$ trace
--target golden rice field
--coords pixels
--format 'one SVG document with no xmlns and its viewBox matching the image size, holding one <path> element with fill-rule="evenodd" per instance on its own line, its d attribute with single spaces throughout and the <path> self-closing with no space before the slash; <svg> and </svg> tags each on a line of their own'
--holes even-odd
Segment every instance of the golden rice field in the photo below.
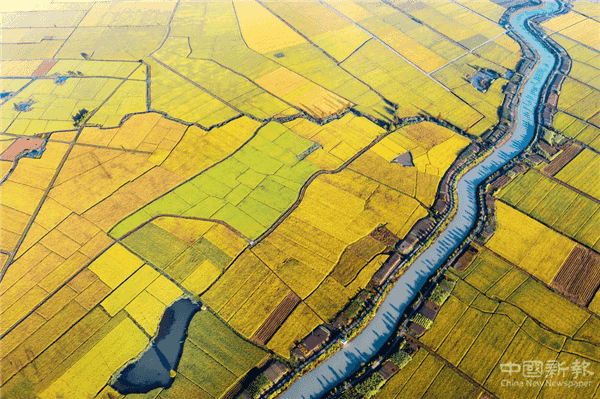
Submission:
<svg viewBox="0 0 600 399">
<path fill-rule="evenodd" d="M 589 198 L 547 178 L 535 171 L 531 170 L 524 175 L 517 178 L 497 195 L 503 201 L 569 237 L 591 248 L 598 249 L 599 247 L 595 245 L 600 237 L 600 233 L 594 228 L 598 222 L 597 212 L 600 207 L 596 202 Z"/>
<path fill-rule="evenodd" d="M 597 199 L 600 198 L 600 189 L 597 184 L 598 168 L 598 164 L 600 161 L 600 157 L 595 153 L 585 148 L 578 156 L 557 173 L 556 178 L 568 184 L 573 187 L 586 193 Z"/>
<path fill-rule="evenodd" d="M 23 158 L 2 186 L 0 263 L 4 268 L 11 252 L 15 255 L 0 283 L 0 380 L 3 398 L 112 398 L 119 394 L 108 384 L 112 376 L 149 344 L 167 307 L 183 295 L 199 298 L 207 308 L 192 319 L 173 387 L 145 395 L 156 398 L 188 397 L 221 398 L 252 369 L 270 358 L 290 359 L 290 350 L 317 326 L 331 321 L 364 288 L 386 260 L 389 247 L 369 234 L 382 225 L 401 240 L 419 220 L 429 215 L 441 179 L 471 139 L 434 123 L 419 123 L 394 130 L 393 119 L 427 113 L 478 136 L 498 122 L 496 108 L 502 103 L 504 79 L 498 79 L 485 94 L 478 92 L 465 79 L 480 67 L 503 73 L 515 67 L 521 49 L 496 24 L 504 9 L 488 1 L 390 2 L 333 1 L 301 3 L 240 1 L 229 2 L 182 2 L 60 3 L 29 13 L 4 14 L 0 73 L 0 91 L 17 93 L 2 105 L 0 150 L 5 151 L 19 136 L 48 138 L 41 158 Z M 594 332 L 594 325 L 516 271 L 497 278 L 507 282 L 487 291 L 459 283 L 448 303 L 469 313 L 455 331 L 465 335 L 479 331 L 492 342 L 495 330 L 482 322 L 497 323 L 495 298 L 502 298 L 511 316 L 517 308 L 564 336 L 572 354 L 588 350 L 575 339 Z M 498 206 L 499 230 L 489 244 L 489 249 L 545 282 L 550 280 L 575 243 L 500 202 Z M 571 47 L 576 59 L 560 108 L 593 124 L 600 104 L 594 91 L 600 66 L 577 44 Z M 432 356 L 415 359 L 413 384 L 391 380 L 388 391 L 410 397 L 440 397 L 449 383 L 466 396 L 478 391 Z M 254 336 L 288 295 L 300 301 L 263 346 L 254 345 Z M 593 192 L 594 168 L 587 168 L 582 179 L 574 173 L 584 162 L 597 163 L 588 156 L 565 167 L 556 177 L 586 192 Z M 473 343 L 475 360 L 488 342 L 470 336 L 462 343 L 454 337 L 439 348 L 459 347 L 454 357 Z M 557 338 L 529 322 L 520 326 L 535 344 L 546 339 L 551 347 Z M 556 313 L 572 312 L 568 321 L 544 314 L 527 300 L 528 296 L 551 303 Z M 564 23 L 555 29 L 593 48 L 595 42 Z M 593 143 L 597 133 L 587 126 L 576 133 L 579 141 Z M 404 166 L 390 161 L 409 151 L 415 166 Z M 75 127 L 73 116 L 84 108 L 90 113 Z M 0 161 L 3 177 L 13 166 L 12 161 Z M 16 110 L 15 105 L 31 100 L 30 110 Z M 571 25 L 593 26 L 592 16 Z M 600 306 L 597 297 L 589 306 L 593 312 Z M 530 225 L 530 234 L 516 228 Z"/>
<path fill-rule="evenodd" d="M 191 82 L 197 84 L 218 100 L 236 110 L 259 119 L 266 119 L 277 116 L 297 114 L 299 110 L 290 106 L 290 99 L 278 92 L 273 92 L 273 88 L 278 86 L 272 84 L 265 87 L 258 80 L 254 83 L 246 78 L 224 68 L 218 64 L 207 60 L 189 60 L 182 56 L 172 54 L 165 48 L 155 54 L 156 58 L 183 75 Z M 187 41 L 184 47 L 188 48 Z M 297 106 L 297 102 L 291 101 Z"/>
<path fill-rule="evenodd" d="M 262 54 L 270 52 L 303 43 L 305 40 L 273 15 L 266 9 L 256 2 L 244 1 L 236 1 L 234 3 L 239 22 L 242 35 L 250 48 Z M 268 26 L 268 30 L 264 28 Z"/>
<path fill-rule="evenodd" d="M 486 245 L 493 251 L 504 258 L 535 276 L 545 283 L 549 284 L 564 261 L 577 243 L 571 240 L 522 213 L 503 203 L 498 201 L 497 208 L 498 229 Z"/>
<path fill-rule="evenodd" d="M 479 248 L 480 253 L 465 271 L 450 268 L 446 273 L 447 277 L 458 281 L 449 298 L 443 305 L 431 329 L 417 339 L 430 349 L 421 348 L 406 367 L 388 381 L 374 398 L 392 398 L 411 397 L 434 398 L 449 394 L 458 398 L 476 396 L 483 388 L 502 398 L 507 388 L 500 381 L 518 381 L 521 375 L 509 375 L 501 371 L 500 365 L 509 362 L 519 364 L 533 357 L 544 364 L 556 360 L 570 364 L 577 358 L 585 357 L 590 363 L 589 367 L 598 367 L 600 359 L 595 354 L 599 344 L 597 336 L 600 325 L 597 318 L 583 311 L 540 283 L 528 277 L 511 264 L 484 248 Z M 524 386 L 517 391 L 524 397 L 540 392 L 545 397 L 564 397 L 563 391 L 556 386 L 530 387 Z M 598 385 L 597 381 L 577 394 L 592 396 Z M 454 366 L 463 374 L 459 374 L 448 366 Z"/>
</svg>

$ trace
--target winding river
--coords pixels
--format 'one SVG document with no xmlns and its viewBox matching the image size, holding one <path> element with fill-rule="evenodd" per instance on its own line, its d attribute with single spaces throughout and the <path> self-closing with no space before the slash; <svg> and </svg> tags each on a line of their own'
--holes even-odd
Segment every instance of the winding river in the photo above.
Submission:
<svg viewBox="0 0 600 399">
<path fill-rule="evenodd" d="M 414 262 L 395 284 L 373 319 L 358 336 L 325 362 L 296 381 L 281 397 L 282 399 L 303 398 L 318 398 L 353 374 L 365 363 L 369 361 L 392 335 L 405 309 L 430 277 L 465 239 L 475 224 L 477 216 L 477 200 L 476 189 L 481 182 L 522 152 L 535 137 L 535 112 L 542 88 L 557 61 L 554 56 L 526 27 L 528 19 L 536 16 L 556 12 L 559 8 L 558 2 L 547 2 L 542 9 L 524 10 L 513 16 L 510 23 L 515 32 L 521 35 L 535 50 L 539 56 L 539 61 L 523 88 L 523 94 L 516 111 L 516 125 L 512 137 L 480 163 L 462 176 L 457 183 L 457 213 L 444 231 Z"/>
</svg>

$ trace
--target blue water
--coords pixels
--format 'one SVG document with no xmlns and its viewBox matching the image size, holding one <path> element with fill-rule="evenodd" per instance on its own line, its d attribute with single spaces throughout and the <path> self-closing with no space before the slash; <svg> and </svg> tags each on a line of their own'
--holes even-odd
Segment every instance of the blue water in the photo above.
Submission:
<svg viewBox="0 0 600 399">
<path fill-rule="evenodd" d="M 111 383 L 112 387 L 122 394 L 139 393 L 145 393 L 159 387 L 168 388 L 174 381 L 169 372 L 176 369 L 180 359 L 187 334 L 187 329 L 193 316 L 201 308 L 200 304 L 188 298 L 183 298 L 176 301 L 165 310 L 159 325 L 157 334 L 138 358 L 124 367 Z"/>
<path fill-rule="evenodd" d="M 457 186 L 458 199 L 457 204 L 457 213 L 447 227 L 428 249 L 422 253 L 396 283 L 371 322 L 360 334 L 329 359 L 315 369 L 303 376 L 282 395 L 281 399 L 304 398 L 318 398 L 356 372 L 362 363 L 368 362 L 391 336 L 406 308 L 429 278 L 464 240 L 475 224 L 477 216 L 477 203 L 476 188 L 486 178 L 495 172 L 525 149 L 535 136 L 534 114 L 543 86 L 556 62 L 554 55 L 525 28 L 526 20 L 534 16 L 555 12 L 559 8 L 557 2 L 548 2 L 543 9 L 523 11 L 512 18 L 511 25 L 539 54 L 539 62 L 530 78 L 525 84 L 522 98 L 517 109 L 517 119 L 514 133 L 509 140 L 461 178 Z"/>
</svg>

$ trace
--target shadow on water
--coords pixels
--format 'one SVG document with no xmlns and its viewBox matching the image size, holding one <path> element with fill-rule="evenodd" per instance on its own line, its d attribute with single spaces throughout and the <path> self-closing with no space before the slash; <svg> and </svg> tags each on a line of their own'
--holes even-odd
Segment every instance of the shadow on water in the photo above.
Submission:
<svg viewBox="0 0 600 399">
<path fill-rule="evenodd" d="M 173 379 L 171 375 L 171 370 L 176 370 L 183 351 L 183 346 L 186 339 L 188 326 L 195 313 L 201 309 L 201 304 L 189 298 L 182 298 L 177 300 L 165 310 L 158 327 L 158 332 L 141 355 L 131 361 L 118 372 L 111 382 L 111 386 L 121 394 L 144 393 L 160 387 L 166 388 L 172 385 Z"/>
<path fill-rule="evenodd" d="M 522 98 L 516 110 L 517 122 L 513 135 L 503 144 L 459 179 L 456 191 L 458 195 L 456 214 L 445 229 L 431 245 L 420 255 L 396 282 L 374 317 L 361 333 L 325 362 L 300 378 L 280 397 L 281 399 L 318 398 L 356 372 L 378 352 L 391 336 L 405 309 L 426 282 L 428 277 L 437 270 L 466 237 L 477 220 L 477 201 L 476 188 L 487 178 L 523 151 L 535 136 L 535 122 L 533 117 L 543 85 L 556 62 L 556 58 L 526 27 L 527 19 L 542 14 L 555 12 L 558 8 L 557 2 L 548 2 L 543 9 L 525 10 L 514 16 L 511 23 L 515 31 L 527 40 L 540 56 L 540 62 L 533 71 L 531 77 L 524 85 Z"/>
</svg>

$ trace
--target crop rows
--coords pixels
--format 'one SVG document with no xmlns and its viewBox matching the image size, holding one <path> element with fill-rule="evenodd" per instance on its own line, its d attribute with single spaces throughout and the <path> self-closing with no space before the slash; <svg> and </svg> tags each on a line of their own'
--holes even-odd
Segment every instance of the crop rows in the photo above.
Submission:
<svg viewBox="0 0 600 399">
<path fill-rule="evenodd" d="M 557 289 L 560 293 L 568 297 L 571 301 L 584 306 L 590 302 L 600 283 L 600 255 L 589 249 L 582 246 L 576 246 L 564 263 L 552 282 L 552 286 Z"/>
<path fill-rule="evenodd" d="M 294 292 L 290 292 L 280 303 L 277 307 L 254 334 L 252 340 L 257 343 L 263 345 L 270 340 L 270 338 L 274 335 L 276 331 L 292 312 L 300 300 L 300 299 Z"/>
</svg>

